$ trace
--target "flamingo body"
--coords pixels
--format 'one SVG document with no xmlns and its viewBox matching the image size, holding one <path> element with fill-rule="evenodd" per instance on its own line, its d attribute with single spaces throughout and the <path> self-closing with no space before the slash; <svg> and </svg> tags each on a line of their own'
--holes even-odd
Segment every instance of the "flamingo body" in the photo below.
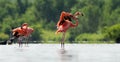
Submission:
<svg viewBox="0 0 120 62">
<path fill-rule="evenodd" d="M 59 32 L 65 32 L 70 28 L 75 26 L 68 20 L 64 20 L 67 22 L 65 22 L 61 25 L 57 26 L 58 30 L 57 29 L 56 34 Z"/>
<path fill-rule="evenodd" d="M 18 35 L 23 36 L 28 36 L 34 31 L 33 28 L 28 27 L 27 30 L 24 31 L 24 26 L 22 30 L 21 27 L 17 27 L 19 28 L 16 28 L 12 30 L 14 36 L 15 31 L 16 32 L 18 32 Z"/>
</svg>

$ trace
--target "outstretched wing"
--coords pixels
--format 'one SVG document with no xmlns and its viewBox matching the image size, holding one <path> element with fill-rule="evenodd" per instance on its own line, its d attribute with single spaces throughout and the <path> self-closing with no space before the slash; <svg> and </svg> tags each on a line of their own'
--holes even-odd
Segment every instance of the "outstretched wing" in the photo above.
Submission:
<svg viewBox="0 0 120 62">
<path fill-rule="evenodd" d="M 67 12 L 63 11 L 62 10 L 60 17 L 60 18 L 57 24 L 57 27 L 64 23 L 66 19 L 67 20 L 71 21 L 71 18 L 73 15 Z"/>
</svg>

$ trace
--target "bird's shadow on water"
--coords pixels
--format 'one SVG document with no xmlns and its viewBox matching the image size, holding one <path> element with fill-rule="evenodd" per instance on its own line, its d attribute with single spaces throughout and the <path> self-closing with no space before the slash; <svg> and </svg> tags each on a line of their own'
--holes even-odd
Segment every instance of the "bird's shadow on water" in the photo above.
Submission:
<svg viewBox="0 0 120 62">
<path fill-rule="evenodd" d="M 75 54 L 73 53 L 75 52 L 71 52 L 70 50 L 62 49 L 61 49 L 59 50 L 60 54 L 59 52 L 60 57 L 60 61 L 63 62 L 76 62 L 76 59 L 79 57 Z"/>
</svg>

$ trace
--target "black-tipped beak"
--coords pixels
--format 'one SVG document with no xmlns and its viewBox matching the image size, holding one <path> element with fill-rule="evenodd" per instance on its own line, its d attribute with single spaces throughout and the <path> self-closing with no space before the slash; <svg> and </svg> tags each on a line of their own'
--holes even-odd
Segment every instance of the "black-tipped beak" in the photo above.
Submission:
<svg viewBox="0 0 120 62">
<path fill-rule="evenodd" d="M 84 16 L 83 12 L 82 14 L 81 12 L 81 16 Z"/>
</svg>

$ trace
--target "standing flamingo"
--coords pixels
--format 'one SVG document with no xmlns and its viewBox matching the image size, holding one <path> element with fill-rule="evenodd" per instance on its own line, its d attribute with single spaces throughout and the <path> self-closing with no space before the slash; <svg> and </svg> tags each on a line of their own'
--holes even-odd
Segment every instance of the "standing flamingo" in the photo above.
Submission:
<svg viewBox="0 0 120 62">
<path fill-rule="evenodd" d="M 73 15 L 67 12 L 63 11 L 64 12 L 61 12 L 60 18 L 57 24 L 57 31 L 54 33 L 57 34 L 60 32 L 64 33 L 63 34 L 61 42 L 61 48 L 64 48 L 64 44 L 65 34 L 68 29 L 72 27 L 77 27 L 78 25 L 78 15 L 82 15 L 83 17 L 83 13 L 79 12 L 77 12 Z M 77 22 L 74 24 L 71 22 L 71 20 L 72 22 L 71 18 L 75 20 Z"/>
<path fill-rule="evenodd" d="M 12 31 L 13 34 L 11 34 L 15 37 L 13 38 L 18 38 L 19 44 L 20 47 L 22 43 L 22 41 L 23 38 L 28 38 L 34 30 L 33 29 L 33 28 L 28 27 L 28 24 L 26 23 L 25 22 L 22 26 L 14 29 Z M 28 42 L 29 41 L 26 41 L 26 45 Z"/>
</svg>

